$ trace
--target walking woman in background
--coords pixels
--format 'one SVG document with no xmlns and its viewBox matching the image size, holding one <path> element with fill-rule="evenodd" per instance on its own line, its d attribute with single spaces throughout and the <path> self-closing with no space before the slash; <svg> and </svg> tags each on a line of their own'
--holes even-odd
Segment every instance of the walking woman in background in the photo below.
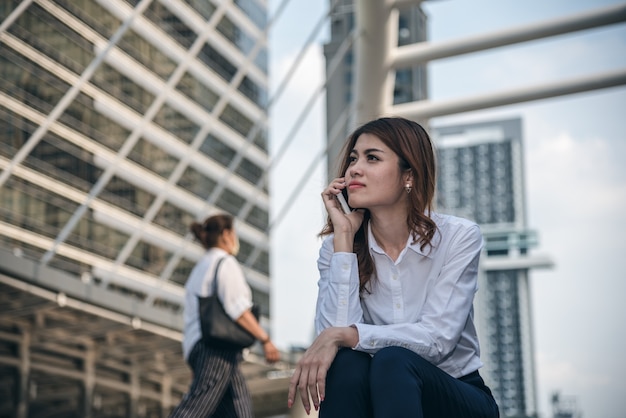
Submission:
<svg viewBox="0 0 626 418">
<path fill-rule="evenodd" d="M 307 413 L 319 408 L 321 418 L 496 418 L 499 414 L 496 402 L 477 371 L 482 365 L 479 355 L 479 344 L 473 320 L 473 301 L 477 286 L 478 264 L 483 241 L 479 227 L 471 221 L 437 213 L 432 210 L 436 177 L 434 149 L 429 136 L 419 124 L 402 118 L 380 118 L 359 127 L 347 141 L 339 176 L 322 193 L 328 219 L 318 260 L 320 277 L 315 321 L 317 337 L 297 365 L 289 386 L 288 407 L 300 399 Z M 341 193 L 347 194 L 349 206 L 357 210 L 344 212 L 336 197 Z"/>
<path fill-rule="evenodd" d="M 242 357 L 241 350 L 226 349 L 211 347 L 203 342 L 199 316 L 198 296 L 210 296 L 211 289 L 217 263 L 222 259 L 218 272 L 218 287 L 217 292 L 227 314 L 240 325 L 261 341 L 266 359 L 270 364 L 279 360 L 279 352 L 250 310 L 252 306 L 251 291 L 240 266 L 235 257 L 238 251 L 239 243 L 233 224 L 233 217 L 227 214 L 209 216 L 202 224 L 194 222 L 190 228 L 196 238 L 207 251 L 192 270 L 185 286 L 183 354 L 193 373 L 193 379 L 189 391 L 169 417 L 214 417 L 253 418 L 251 397 L 239 367 Z"/>
</svg>

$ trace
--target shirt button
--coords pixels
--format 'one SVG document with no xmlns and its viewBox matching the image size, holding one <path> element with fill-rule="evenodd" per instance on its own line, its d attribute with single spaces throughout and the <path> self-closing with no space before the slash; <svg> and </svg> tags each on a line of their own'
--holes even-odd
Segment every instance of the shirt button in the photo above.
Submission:
<svg viewBox="0 0 626 418">
<path fill-rule="evenodd" d="M 397 303 L 396 306 L 396 308 L 400 309 L 401 308 L 401 304 L 399 303 Z"/>
<path fill-rule="evenodd" d="M 397 274 L 393 274 L 392 277 L 393 280 L 397 280 L 398 277 Z"/>
</svg>

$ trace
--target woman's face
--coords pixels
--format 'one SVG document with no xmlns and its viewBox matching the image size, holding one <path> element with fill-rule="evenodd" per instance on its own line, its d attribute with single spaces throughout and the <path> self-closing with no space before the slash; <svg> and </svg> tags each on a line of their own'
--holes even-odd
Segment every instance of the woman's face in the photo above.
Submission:
<svg viewBox="0 0 626 418">
<path fill-rule="evenodd" d="M 404 188 L 406 183 L 410 181 L 408 174 L 403 174 L 400 169 L 398 156 L 375 135 L 364 133 L 358 137 L 354 147 L 350 154 L 350 162 L 345 174 L 345 179 L 348 191 L 349 205 L 355 208 L 366 208 L 371 210 L 380 207 L 387 207 L 405 203 L 406 198 Z"/>
</svg>

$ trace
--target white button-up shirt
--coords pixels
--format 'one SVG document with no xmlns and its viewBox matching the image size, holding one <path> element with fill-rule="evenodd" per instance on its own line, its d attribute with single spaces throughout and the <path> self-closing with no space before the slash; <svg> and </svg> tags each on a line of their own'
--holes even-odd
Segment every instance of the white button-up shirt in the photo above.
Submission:
<svg viewBox="0 0 626 418">
<path fill-rule="evenodd" d="M 238 319 L 244 312 L 252 307 L 252 294 L 243 272 L 236 258 L 219 248 L 215 247 L 208 250 L 193 268 L 185 285 L 185 302 L 183 315 L 184 323 L 184 328 L 182 345 L 184 358 L 187 359 L 193 347 L 200 339 L 202 335 L 200 324 L 198 296 L 206 297 L 211 295 L 216 264 L 219 259 L 224 258 L 219 268 L 217 289 L 219 298 L 227 314 L 234 320 Z"/>
<path fill-rule="evenodd" d="M 461 377 L 482 367 L 479 355 L 479 344 L 473 320 L 473 299 L 477 288 L 478 266 L 483 240 L 478 225 L 462 218 L 439 214 L 431 214 L 438 227 L 432 248 L 428 246 L 422 251 L 419 243 L 413 243 L 410 235 L 406 246 L 394 262 L 377 243 L 368 226 L 369 247 L 375 266 L 375 275 L 367 286 L 371 292 L 359 292 L 358 262 L 355 253 L 334 252 L 333 235 L 328 236 L 322 244 L 318 261 L 320 275 L 315 324 L 317 333 L 328 327 L 354 325 L 358 329 L 359 341 L 353 349 L 373 354 L 383 347 L 400 346 L 413 351 L 454 377 Z"/>
</svg>

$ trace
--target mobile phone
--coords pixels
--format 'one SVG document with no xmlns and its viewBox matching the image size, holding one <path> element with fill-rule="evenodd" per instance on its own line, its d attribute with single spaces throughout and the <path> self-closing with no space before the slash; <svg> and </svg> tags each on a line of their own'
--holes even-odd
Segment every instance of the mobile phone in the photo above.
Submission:
<svg viewBox="0 0 626 418">
<path fill-rule="evenodd" d="M 347 202 L 343 194 L 344 193 L 339 193 L 336 197 L 340 204 L 344 213 L 346 214 L 350 214 L 352 211 Z"/>
</svg>

